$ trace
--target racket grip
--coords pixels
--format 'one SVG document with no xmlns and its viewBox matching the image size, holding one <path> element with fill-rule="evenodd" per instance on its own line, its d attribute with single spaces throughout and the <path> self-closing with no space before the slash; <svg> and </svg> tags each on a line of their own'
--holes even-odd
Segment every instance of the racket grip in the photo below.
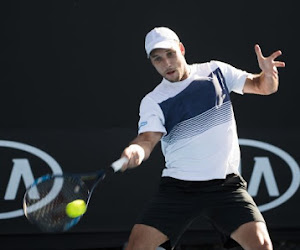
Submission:
<svg viewBox="0 0 300 250">
<path fill-rule="evenodd" d="M 123 157 L 118 160 L 112 163 L 111 166 L 114 170 L 116 172 L 120 170 L 122 168 L 123 164 L 128 162 L 128 158 L 127 157 Z"/>
</svg>

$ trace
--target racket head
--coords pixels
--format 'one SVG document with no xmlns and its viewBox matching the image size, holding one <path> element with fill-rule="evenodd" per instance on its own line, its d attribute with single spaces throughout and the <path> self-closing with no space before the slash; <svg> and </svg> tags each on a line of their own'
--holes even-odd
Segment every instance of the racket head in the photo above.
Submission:
<svg viewBox="0 0 300 250">
<path fill-rule="evenodd" d="M 23 205 L 24 213 L 28 220 L 39 227 L 39 229 L 45 232 L 62 232 L 68 230 L 79 222 L 82 216 L 83 215 L 73 218 L 69 217 L 66 213 L 66 208 L 67 204 L 75 200 L 80 199 L 85 201 L 87 205 L 91 194 L 90 190 L 82 179 L 82 175 L 66 174 L 61 175 L 46 175 L 39 178 L 26 190 L 23 200 Z"/>
</svg>

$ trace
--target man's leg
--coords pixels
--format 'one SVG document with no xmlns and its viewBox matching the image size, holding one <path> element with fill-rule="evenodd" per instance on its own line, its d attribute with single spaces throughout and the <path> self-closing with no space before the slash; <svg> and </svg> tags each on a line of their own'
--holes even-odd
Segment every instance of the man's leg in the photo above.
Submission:
<svg viewBox="0 0 300 250">
<path fill-rule="evenodd" d="M 168 240 L 168 237 L 155 228 L 146 225 L 140 224 L 136 224 L 133 228 L 130 235 L 128 244 L 126 250 L 153 250 Z"/>
<path fill-rule="evenodd" d="M 241 245 L 244 249 L 249 250 L 271 250 L 273 249 L 271 240 L 266 226 L 264 222 L 249 222 L 242 225 L 235 231 L 231 234 L 231 238 L 232 238 Z"/>
</svg>

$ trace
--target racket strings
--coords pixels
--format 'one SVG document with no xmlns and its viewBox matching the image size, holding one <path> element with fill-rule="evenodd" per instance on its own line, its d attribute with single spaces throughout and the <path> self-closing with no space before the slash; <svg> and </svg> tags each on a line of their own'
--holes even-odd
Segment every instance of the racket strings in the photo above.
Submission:
<svg viewBox="0 0 300 250">
<path fill-rule="evenodd" d="M 77 218 L 71 218 L 67 215 L 65 210 L 68 203 L 72 202 L 73 200 L 80 199 L 86 200 L 88 198 L 89 190 L 81 180 L 76 178 L 68 177 L 56 177 L 43 182 L 42 182 L 35 186 L 38 192 L 39 197 L 30 197 L 30 189 L 26 192 L 24 199 L 24 208 L 26 217 L 33 223 L 38 225 L 41 230 L 49 232 L 61 231 L 65 231 L 68 227 L 67 225 L 72 224 L 76 219 L 76 223 L 80 220 Z"/>
</svg>

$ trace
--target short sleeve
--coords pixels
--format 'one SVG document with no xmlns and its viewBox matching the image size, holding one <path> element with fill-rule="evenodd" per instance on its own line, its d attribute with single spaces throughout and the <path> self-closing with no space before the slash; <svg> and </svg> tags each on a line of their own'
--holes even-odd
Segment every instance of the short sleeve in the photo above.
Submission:
<svg viewBox="0 0 300 250">
<path fill-rule="evenodd" d="M 145 96 L 142 100 L 140 106 L 140 114 L 139 112 L 140 117 L 138 125 L 138 132 L 139 134 L 145 132 L 161 132 L 165 134 L 166 134 L 166 130 L 164 126 L 164 116 L 162 111 L 160 107 L 153 99 L 148 96 Z"/>
<path fill-rule="evenodd" d="M 218 61 L 213 61 L 211 62 L 217 65 L 217 66 L 221 71 L 225 79 L 227 87 L 230 93 L 232 91 L 241 94 L 243 94 L 243 90 L 245 82 L 247 77 L 251 75 L 251 74 L 247 72 L 236 68 L 226 63 Z"/>
</svg>

